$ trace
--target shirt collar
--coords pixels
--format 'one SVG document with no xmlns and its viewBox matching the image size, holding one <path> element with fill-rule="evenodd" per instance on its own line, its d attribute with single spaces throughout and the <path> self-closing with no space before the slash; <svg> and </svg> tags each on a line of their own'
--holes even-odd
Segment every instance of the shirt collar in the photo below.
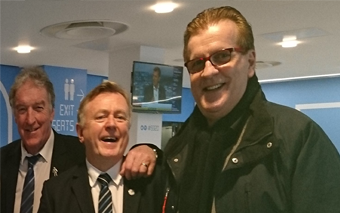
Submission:
<svg viewBox="0 0 340 213">
<path fill-rule="evenodd" d="M 122 159 L 118 162 L 112 167 L 109 170 L 105 171 L 101 171 L 95 167 L 90 163 L 89 163 L 87 159 L 86 158 L 86 163 L 88 171 L 90 186 L 93 187 L 95 186 L 98 176 L 102 173 L 106 172 L 111 178 L 116 186 L 118 186 L 122 180 L 122 176 L 119 174 L 120 168 L 122 161 Z"/>
<path fill-rule="evenodd" d="M 51 161 L 52 156 L 52 152 L 54 144 L 54 133 L 52 129 L 51 132 L 51 133 L 47 141 L 43 147 L 37 154 L 40 154 L 43 160 L 43 161 L 47 162 Z M 26 151 L 26 150 L 23 145 L 23 143 L 21 140 L 21 151 L 22 155 L 21 156 L 21 160 L 20 162 L 22 165 L 26 157 L 31 157 L 32 155 Z"/>
</svg>

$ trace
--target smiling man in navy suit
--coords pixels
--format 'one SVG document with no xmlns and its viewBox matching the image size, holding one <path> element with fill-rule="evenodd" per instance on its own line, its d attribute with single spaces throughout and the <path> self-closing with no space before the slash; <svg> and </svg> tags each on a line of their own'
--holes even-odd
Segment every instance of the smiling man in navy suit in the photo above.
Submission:
<svg viewBox="0 0 340 213">
<path fill-rule="evenodd" d="M 59 176 L 46 181 L 43 188 L 39 211 L 39 213 L 102 213 L 101 193 L 105 194 L 108 201 L 105 206 L 106 212 L 125 213 L 157 213 L 161 212 L 164 192 L 164 180 L 161 175 L 161 169 L 156 167 L 154 174 L 147 178 L 132 180 L 124 179 L 119 173 L 125 150 L 129 140 L 129 133 L 131 114 L 131 107 L 127 93 L 119 86 L 115 83 L 107 81 L 96 87 L 84 98 L 79 107 L 78 114 L 77 133 L 81 143 L 85 145 L 86 160 L 72 169 L 65 172 Z M 147 168 L 149 163 L 144 161 L 141 165 Z M 107 176 L 104 182 L 107 184 L 102 185 L 103 176 Z"/>
</svg>

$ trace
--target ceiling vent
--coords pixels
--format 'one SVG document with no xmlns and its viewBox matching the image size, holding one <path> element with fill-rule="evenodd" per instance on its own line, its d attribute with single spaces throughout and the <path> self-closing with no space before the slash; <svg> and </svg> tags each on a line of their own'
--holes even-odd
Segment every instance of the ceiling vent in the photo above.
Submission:
<svg viewBox="0 0 340 213">
<path fill-rule="evenodd" d="M 126 24 L 115 22 L 110 21 L 94 20 L 89 21 L 81 21 L 65 22 L 52 25 L 45 27 L 39 31 L 45 36 L 52 37 L 62 39 L 74 39 L 91 40 L 110 37 L 117 34 L 124 32 L 128 28 Z"/>
</svg>

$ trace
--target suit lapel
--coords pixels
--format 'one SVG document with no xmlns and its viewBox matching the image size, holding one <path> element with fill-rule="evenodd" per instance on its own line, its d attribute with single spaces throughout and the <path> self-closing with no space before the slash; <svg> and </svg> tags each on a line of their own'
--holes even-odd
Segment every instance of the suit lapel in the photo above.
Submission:
<svg viewBox="0 0 340 213">
<path fill-rule="evenodd" d="M 88 174 L 86 165 L 85 163 L 80 165 L 73 175 L 73 182 L 71 187 L 80 207 L 82 213 L 94 213 L 94 208 L 91 191 L 89 184 Z M 124 179 L 124 184 L 123 207 L 123 213 L 137 213 L 138 211 L 141 194 L 140 189 L 131 181 Z"/>
<path fill-rule="evenodd" d="M 86 164 L 84 163 L 79 166 L 79 167 L 75 172 L 73 178 L 73 182 L 71 187 L 80 207 L 82 213 L 94 213 L 94 206 L 93 204 L 91 190 L 89 184 L 88 174 Z"/>
<path fill-rule="evenodd" d="M 137 213 L 141 196 L 140 189 L 137 188 L 139 187 L 134 186 L 133 181 L 131 181 L 124 179 L 124 190 L 123 209 L 123 213 Z"/>
<path fill-rule="evenodd" d="M 68 163 L 69 159 L 68 155 L 69 156 L 68 152 L 70 152 L 70 150 L 67 150 L 66 146 L 63 144 L 68 142 L 63 141 L 61 137 L 58 133 L 53 130 L 55 135 L 53 149 L 51 165 L 50 172 L 50 177 L 53 177 L 54 175 L 54 171 L 52 170 L 56 169 L 60 172 L 62 172 L 68 169 L 69 168 Z"/>
<path fill-rule="evenodd" d="M 5 165 L 5 168 L 3 168 L 3 171 L 9 171 L 5 173 L 2 173 L 2 177 L 0 178 L 3 178 L 2 183 L 6 183 L 6 187 L 5 185 L 2 190 L 7 189 L 2 195 L 6 196 L 5 201 L 8 208 L 7 207 L 8 212 L 13 212 L 14 210 L 14 206 L 15 194 L 19 169 L 21 156 L 21 144 L 20 139 L 19 141 L 13 142 L 11 143 L 17 143 L 11 153 L 8 154 L 8 158 L 5 160 L 8 162 L 4 163 L 3 162 L 1 163 Z"/>
</svg>

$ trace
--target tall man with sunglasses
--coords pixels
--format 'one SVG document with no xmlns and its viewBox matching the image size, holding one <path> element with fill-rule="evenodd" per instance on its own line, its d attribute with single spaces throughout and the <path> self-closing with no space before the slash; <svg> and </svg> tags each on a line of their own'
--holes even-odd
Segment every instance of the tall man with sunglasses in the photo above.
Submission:
<svg viewBox="0 0 340 213">
<path fill-rule="evenodd" d="M 231 7 L 210 8 L 200 13 L 188 25 L 184 35 L 184 60 L 190 76 L 192 93 L 197 105 L 178 134 L 169 141 L 164 153 L 169 167 L 169 185 L 166 195 L 164 212 L 207 213 L 222 213 L 226 212 L 239 213 L 253 212 L 258 213 L 323 213 L 340 212 L 340 156 L 330 140 L 319 126 L 309 118 L 296 110 L 269 102 L 265 98 L 255 73 L 256 56 L 252 28 L 240 12 Z"/>
</svg>

